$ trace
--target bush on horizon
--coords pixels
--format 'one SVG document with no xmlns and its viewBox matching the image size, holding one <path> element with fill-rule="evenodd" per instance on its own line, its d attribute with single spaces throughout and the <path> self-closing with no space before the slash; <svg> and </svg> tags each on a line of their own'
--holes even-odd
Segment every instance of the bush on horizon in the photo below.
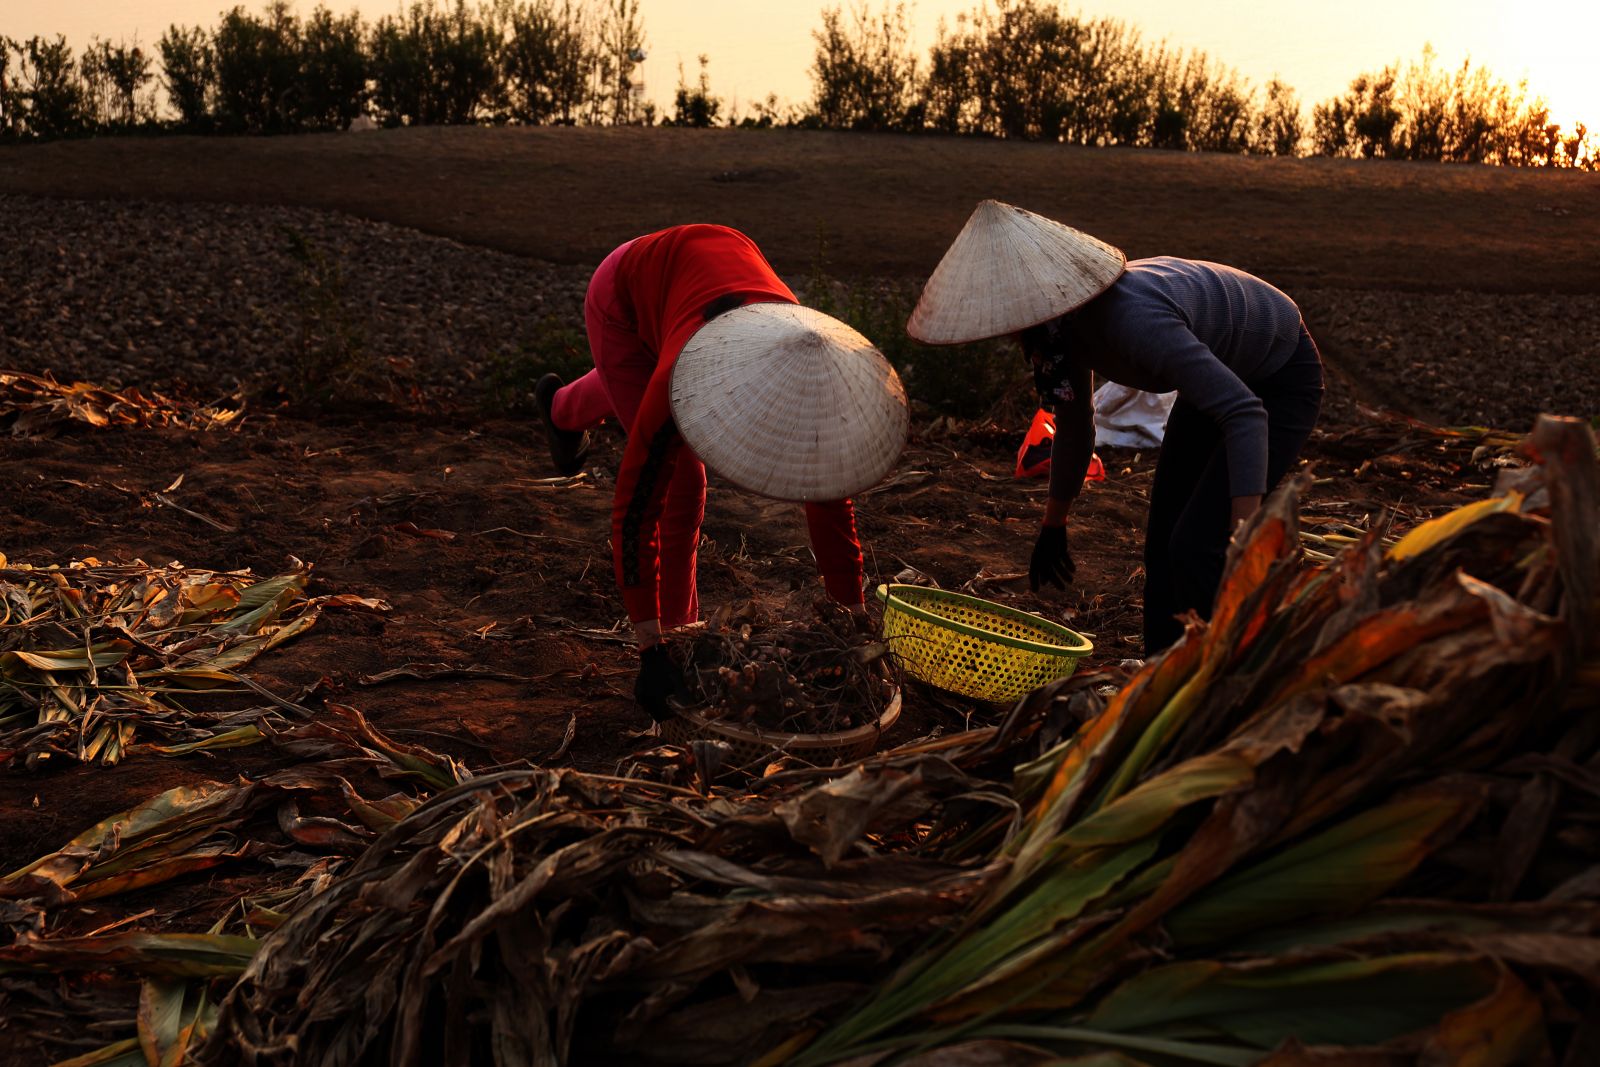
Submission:
<svg viewBox="0 0 1600 1067">
<path fill-rule="evenodd" d="M 1429 46 L 1418 63 L 1359 74 L 1344 92 L 1305 110 L 1291 86 L 1275 78 L 1259 88 L 1203 52 L 1150 43 L 1120 18 L 1080 15 L 1047 0 L 989 0 L 941 25 L 925 57 L 915 55 L 907 6 L 892 0 L 823 8 L 810 71 L 813 93 L 804 106 L 783 105 L 772 95 L 742 111 L 712 94 L 704 56 L 697 85 L 682 78 L 666 124 L 938 133 L 1095 146 L 1123 146 L 1287 156 L 1300 154 L 1600 169 L 1600 144 L 1580 125 L 1568 130 L 1551 121 L 1545 102 L 1469 63 L 1445 71 Z M 0 140 L 27 140 L 137 130 L 266 134 L 344 128 L 364 114 L 388 126 L 420 124 L 654 124 L 658 115 L 634 76 L 647 44 L 638 0 L 415 0 L 369 25 L 355 11 L 338 17 L 320 5 L 302 19 L 280 0 L 272 0 L 255 16 L 239 5 L 221 14 L 215 28 L 170 26 L 159 42 L 160 76 L 138 44 L 93 41 L 79 61 L 63 38 L 0 39 Z"/>
</svg>

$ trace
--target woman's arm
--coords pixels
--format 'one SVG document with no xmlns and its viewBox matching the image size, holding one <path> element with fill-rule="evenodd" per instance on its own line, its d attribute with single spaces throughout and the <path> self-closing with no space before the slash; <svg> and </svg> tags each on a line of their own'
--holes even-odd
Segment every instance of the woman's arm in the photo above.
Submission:
<svg viewBox="0 0 1600 1067">
<path fill-rule="evenodd" d="M 1041 527 L 1030 559 L 1029 570 L 1030 589 L 1037 591 L 1046 584 L 1063 589 L 1075 578 L 1075 566 L 1068 543 L 1066 519 L 1083 483 L 1093 453 L 1094 431 L 1092 396 L 1092 374 L 1086 365 L 1071 363 L 1066 366 L 1063 381 L 1051 391 L 1056 407 L 1056 434 L 1053 442 L 1049 490 Z"/>
<path fill-rule="evenodd" d="M 864 562 L 855 523 L 853 505 L 849 499 L 835 502 L 808 502 L 805 507 L 809 536 L 819 572 L 829 596 L 842 605 L 854 609 L 864 606 Z"/>
<path fill-rule="evenodd" d="M 1063 524 L 1082 486 L 1090 464 L 1095 442 L 1092 393 L 1093 377 L 1087 366 L 1073 365 L 1067 372 L 1064 390 L 1058 390 L 1056 398 L 1056 433 L 1052 447 L 1049 489 L 1044 520 L 1045 525 L 1058 526 Z"/>
</svg>

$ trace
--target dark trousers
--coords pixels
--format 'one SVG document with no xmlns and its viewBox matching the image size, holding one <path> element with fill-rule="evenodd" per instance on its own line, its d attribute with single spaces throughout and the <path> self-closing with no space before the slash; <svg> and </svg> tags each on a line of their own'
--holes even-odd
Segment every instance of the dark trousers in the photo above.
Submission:
<svg viewBox="0 0 1600 1067">
<path fill-rule="evenodd" d="M 1221 581 L 1230 537 L 1231 497 L 1224 443 L 1220 429 L 1209 416 L 1180 398 L 1171 411 L 1153 481 L 1145 551 L 1144 628 L 1147 657 L 1173 644 L 1184 631 L 1178 616 L 1191 610 L 1209 619 Z M 1248 383 L 1265 407 L 1268 420 L 1268 492 L 1296 465 L 1301 451 L 1317 421 L 1323 393 L 1321 356 L 1303 326 L 1299 346 L 1285 366 L 1259 381 Z"/>
</svg>

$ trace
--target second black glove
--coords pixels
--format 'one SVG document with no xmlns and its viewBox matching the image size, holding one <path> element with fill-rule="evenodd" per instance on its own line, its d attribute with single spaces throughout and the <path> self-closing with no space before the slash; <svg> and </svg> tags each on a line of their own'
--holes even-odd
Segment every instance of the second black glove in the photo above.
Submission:
<svg viewBox="0 0 1600 1067">
<path fill-rule="evenodd" d="M 1031 557 L 1029 575 L 1030 590 L 1037 591 L 1047 583 L 1063 590 L 1074 579 L 1076 569 L 1068 545 L 1067 531 L 1064 525 L 1057 526 L 1045 525 L 1041 529 Z"/>
<path fill-rule="evenodd" d="M 666 643 L 658 643 L 640 651 L 640 667 L 635 689 L 636 701 L 658 722 L 671 718 L 676 713 L 671 703 L 672 699 L 685 697 L 687 690 L 687 682 L 681 669 L 673 658 Z"/>
</svg>

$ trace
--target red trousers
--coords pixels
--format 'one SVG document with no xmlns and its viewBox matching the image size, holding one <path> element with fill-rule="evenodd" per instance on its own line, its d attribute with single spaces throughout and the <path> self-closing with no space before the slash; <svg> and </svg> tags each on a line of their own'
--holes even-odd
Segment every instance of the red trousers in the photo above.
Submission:
<svg viewBox="0 0 1600 1067">
<path fill-rule="evenodd" d="M 631 310 L 617 292 L 617 273 L 630 241 L 610 253 L 597 269 L 588 286 L 585 301 L 585 321 L 594 369 L 556 392 L 551 413 L 557 427 L 566 430 L 589 429 L 608 417 L 615 418 L 630 432 L 644 394 L 657 365 L 657 355 L 646 348 L 636 331 Z M 660 522 L 660 619 L 663 629 L 698 621 L 699 605 L 696 580 L 697 548 L 706 500 L 706 472 L 703 463 L 686 448 L 676 464 Z"/>
</svg>

